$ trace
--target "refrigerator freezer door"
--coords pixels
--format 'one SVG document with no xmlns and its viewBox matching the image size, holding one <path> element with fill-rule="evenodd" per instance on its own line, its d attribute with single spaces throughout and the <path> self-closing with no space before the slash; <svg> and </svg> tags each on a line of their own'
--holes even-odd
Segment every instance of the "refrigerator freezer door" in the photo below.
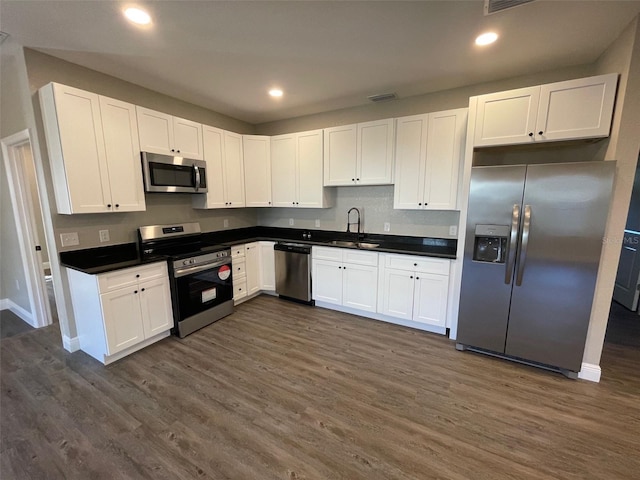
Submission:
<svg viewBox="0 0 640 480">
<path fill-rule="evenodd" d="M 520 253 L 516 262 L 517 280 L 513 288 L 505 354 L 550 365 L 573 371 L 580 371 L 608 210 L 615 166 L 615 162 L 589 162 L 587 163 L 528 165 L 527 170 L 523 207 L 525 214 L 528 207 L 530 216 L 528 231 L 524 228 L 525 218 L 523 219 L 520 236 Z M 521 241 L 528 234 L 528 242 Z"/>
<path fill-rule="evenodd" d="M 514 223 L 513 237 L 515 241 L 518 227 L 518 217 L 523 196 L 526 166 L 500 166 L 496 167 L 474 167 L 472 171 L 462 281 L 457 342 L 497 352 L 504 353 L 506 335 L 512 286 L 511 281 L 514 266 L 513 262 L 515 242 L 511 242 L 511 230 Z M 499 226 L 505 226 L 507 251 L 505 257 L 505 263 L 474 261 L 474 250 L 476 246 L 476 235 L 484 234 L 482 228 L 476 229 L 478 225 L 493 225 L 495 231 L 500 231 Z"/>
</svg>

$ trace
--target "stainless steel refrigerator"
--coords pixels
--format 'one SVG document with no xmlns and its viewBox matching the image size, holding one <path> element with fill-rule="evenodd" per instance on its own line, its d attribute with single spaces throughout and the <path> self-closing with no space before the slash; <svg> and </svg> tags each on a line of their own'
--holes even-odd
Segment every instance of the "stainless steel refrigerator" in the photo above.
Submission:
<svg viewBox="0 0 640 480">
<path fill-rule="evenodd" d="M 472 169 L 463 269 L 457 344 L 458 350 L 473 348 L 513 359 L 555 368 L 573 378 L 580 370 L 585 344 L 615 169 L 615 162 L 595 162 L 478 167 Z"/>
</svg>

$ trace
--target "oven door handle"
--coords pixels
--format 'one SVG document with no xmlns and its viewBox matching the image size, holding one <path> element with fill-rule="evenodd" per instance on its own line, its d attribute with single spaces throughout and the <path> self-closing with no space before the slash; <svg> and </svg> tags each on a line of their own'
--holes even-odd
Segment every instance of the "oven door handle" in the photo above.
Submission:
<svg viewBox="0 0 640 480">
<path fill-rule="evenodd" d="M 231 265 L 231 261 L 225 260 L 224 261 L 208 263 L 208 264 L 178 269 L 174 270 L 174 277 L 177 278 L 207 270 L 208 270 L 224 265 Z"/>
</svg>

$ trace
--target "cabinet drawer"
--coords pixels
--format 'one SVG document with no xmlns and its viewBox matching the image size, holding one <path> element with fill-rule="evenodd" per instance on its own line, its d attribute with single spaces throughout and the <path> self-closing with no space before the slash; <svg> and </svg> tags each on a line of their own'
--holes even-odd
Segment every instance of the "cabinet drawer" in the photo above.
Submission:
<svg viewBox="0 0 640 480">
<path fill-rule="evenodd" d="M 232 258 L 244 257 L 245 255 L 245 246 L 243 243 L 242 245 L 238 245 L 231 247 L 231 254 Z"/>
<path fill-rule="evenodd" d="M 246 280 L 245 280 L 238 283 L 234 283 L 234 287 L 233 288 L 234 293 L 233 297 L 235 301 L 236 300 L 243 298 L 247 295 L 247 285 Z"/>
<path fill-rule="evenodd" d="M 338 262 L 342 262 L 343 258 L 343 249 L 330 247 L 312 246 L 312 258 L 315 259 L 334 261 Z"/>
<path fill-rule="evenodd" d="M 378 253 L 376 252 L 367 251 L 352 249 L 342 249 L 342 258 L 344 263 L 356 264 L 358 265 L 377 266 L 378 264 Z"/>
<path fill-rule="evenodd" d="M 246 263 L 245 259 L 241 259 L 243 260 L 233 260 L 232 264 L 233 278 L 234 280 L 245 277 L 246 275 Z"/>
<path fill-rule="evenodd" d="M 98 275 L 98 287 L 100 292 L 103 293 L 117 289 L 137 284 L 139 281 L 143 281 L 167 275 L 167 265 L 164 261 L 148 265 L 124 269 Z"/>
<path fill-rule="evenodd" d="M 385 255 L 384 264 L 385 268 L 389 268 L 403 270 L 427 273 L 445 275 L 449 275 L 450 261 L 445 259 L 440 259 L 416 256 L 400 255 Z"/>
</svg>

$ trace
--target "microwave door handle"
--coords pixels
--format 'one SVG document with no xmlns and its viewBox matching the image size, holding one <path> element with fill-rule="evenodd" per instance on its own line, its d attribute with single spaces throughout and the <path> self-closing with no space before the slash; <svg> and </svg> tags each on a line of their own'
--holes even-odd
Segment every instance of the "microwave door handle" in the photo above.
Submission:
<svg viewBox="0 0 640 480">
<path fill-rule="evenodd" d="M 514 203 L 512 211 L 512 217 L 509 244 L 507 251 L 507 260 L 505 268 L 505 284 L 510 284 L 512 280 L 512 276 L 514 268 L 514 264 L 516 256 L 516 252 L 518 243 L 518 234 L 520 218 L 520 206 Z"/>
<path fill-rule="evenodd" d="M 197 165 L 193 165 L 193 167 L 195 175 L 195 191 L 197 192 L 199 189 L 201 180 L 199 167 Z"/>
<path fill-rule="evenodd" d="M 519 247 L 518 256 L 518 262 L 516 280 L 516 286 L 521 286 L 522 283 L 527 253 L 531 222 L 531 209 L 530 205 L 525 205 L 524 210 L 524 214 L 523 225 Z"/>
</svg>

